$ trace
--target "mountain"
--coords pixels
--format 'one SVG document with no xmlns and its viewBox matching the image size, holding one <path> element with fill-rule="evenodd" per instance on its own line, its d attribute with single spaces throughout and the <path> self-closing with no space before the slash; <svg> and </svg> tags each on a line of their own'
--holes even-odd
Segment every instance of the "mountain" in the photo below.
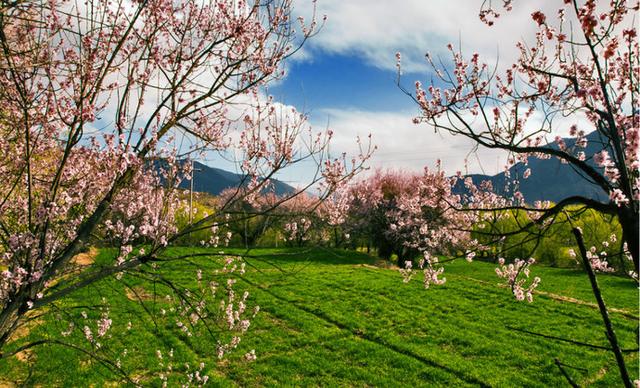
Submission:
<svg viewBox="0 0 640 388">
<path fill-rule="evenodd" d="M 223 190 L 233 187 L 237 187 L 242 184 L 247 184 L 249 180 L 246 176 L 221 169 L 208 166 L 194 160 L 194 169 L 195 167 L 193 187 L 195 192 L 204 192 L 215 196 L 220 194 Z M 271 182 L 274 192 L 278 195 L 292 194 L 296 191 L 293 187 L 276 179 L 272 179 Z M 191 183 L 189 179 L 185 179 L 180 182 L 179 188 L 189 190 Z M 164 162 L 155 160 L 153 163 L 160 169 Z"/>
<path fill-rule="evenodd" d="M 473 179 L 474 184 L 478 184 L 482 181 L 488 180 L 492 182 L 495 191 L 502 195 L 511 195 L 510 190 L 505 190 L 506 183 L 513 182 L 514 178 L 519 179 L 519 189 L 528 203 L 547 200 L 557 202 L 569 196 L 578 195 L 607 202 L 608 194 L 599 187 L 585 178 L 569 164 L 564 164 L 558 159 L 554 157 L 550 159 L 541 159 L 530 157 L 527 166 L 520 162 L 516 164 L 509 169 L 510 178 L 506 178 L 505 172 L 492 176 L 477 174 L 467 175 Z M 605 148 L 606 141 L 602 139 L 600 134 L 594 131 L 586 136 L 588 143 L 584 151 L 587 157 L 587 163 L 600 171 L 602 170 L 593 163 L 592 156 Z M 465 190 L 462 182 L 458 182 L 454 191 L 462 194 Z M 566 147 L 571 148 L 575 146 L 575 139 L 564 139 Z M 527 168 L 531 168 L 531 175 L 526 179 L 522 178 L 524 172 Z M 558 149 L 557 142 L 550 143 L 548 147 Z"/>
</svg>

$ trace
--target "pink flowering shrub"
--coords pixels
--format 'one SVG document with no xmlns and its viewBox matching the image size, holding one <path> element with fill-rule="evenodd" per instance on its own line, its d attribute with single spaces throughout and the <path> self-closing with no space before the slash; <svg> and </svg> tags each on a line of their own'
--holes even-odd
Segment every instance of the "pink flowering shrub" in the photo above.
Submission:
<svg viewBox="0 0 640 388">
<path fill-rule="evenodd" d="M 410 193 L 413 189 L 412 181 L 416 177 L 412 174 L 399 171 L 384 171 L 378 170 L 370 177 L 360 181 L 350 187 L 350 204 L 348 210 L 348 222 L 342 226 L 352 239 L 364 240 L 367 246 L 376 247 L 378 256 L 388 259 L 395 253 L 398 257 L 399 266 L 404 268 L 404 262 L 419 254 L 403 241 L 398 234 L 392 233 L 393 211 L 397 209 L 398 201 L 404 193 Z"/>
<path fill-rule="evenodd" d="M 458 251 L 463 251 L 475 242 L 470 241 L 468 226 L 474 223 L 476 219 L 476 212 L 463 212 L 457 211 L 461 206 L 462 196 L 453 193 L 452 188 L 457 178 L 448 178 L 443 170 L 432 171 L 425 167 L 424 173 L 412 180 L 411 190 L 401 193 L 397 199 L 397 206 L 388 213 L 392 221 L 389 234 L 402 241 L 407 247 L 423 252 L 428 252 L 440 254 L 454 254 Z"/>
<path fill-rule="evenodd" d="M 341 226 L 355 239 L 368 242 L 378 249 L 377 254 L 384 258 L 390 258 L 391 254 L 396 254 L 398 258 L 398 266 L 405 282 L 409 281 L 417 271 L 422 271 L 424 288 L 445 283 L 443 274 L 444 269 L 439 262 L 438 255 L 461 256 L 470 262 L 477 253 L 485 248 L 471 237 L 471 225 L 477 223 L 482 212 L 478 210 L 488 201 L 495 203 L 501 199 L 485 187 L 475 187 L 468 181 L 469 190 L 468 194 L 455 194 L 453 190 L 460 176 L 449 177 L 439 166 L 436 172 L 426 168 L 422 175 L 392 171 L 386 172 L 376 171 L 374 175 L 352 185 L 349 190 L 349 205 L 345 206 L 347 217 Z"/>
</svg>

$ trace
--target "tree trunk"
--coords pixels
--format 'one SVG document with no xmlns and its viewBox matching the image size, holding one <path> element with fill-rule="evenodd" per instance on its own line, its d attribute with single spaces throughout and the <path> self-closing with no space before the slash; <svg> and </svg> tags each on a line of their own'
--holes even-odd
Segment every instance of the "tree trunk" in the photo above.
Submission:
<svg viewBox="0 0 640 388">
<path fill-rule="evenodd" d="M 27 289 L 22 289 L 14 295 L 11 301 L 7 303 L 4 308 L 0 313 L 0 355 L 4 347 L 20 323 L 20 319 L 24 314 L 27 309 L 25 304 L 32 290 L 31 286 Z"/>
<path fill-rule="evenodd" d="M 12 334 L 16 327 L 18 322 L 18 315 L 15 308 L 10 304 L 0 313 L 0 354 L 2 354 L 2 350 Z"/>
<path fill-rule="evenodd" d="M 640 223 L 638 212 L 634 210 L 634 204 L 628 207 L 621 207 L 618 212 L 618 216 L 623 232 L 622 240 L 627 243 L 628 249 L 632 257 L 634 266 L 634 270 L 636 274 L 640 273 L 639 268 L 640 258 L 639 247 L 640 243 L 639 236 L 640 231 L 639 228 L 639 221 Z"/>
</svg>

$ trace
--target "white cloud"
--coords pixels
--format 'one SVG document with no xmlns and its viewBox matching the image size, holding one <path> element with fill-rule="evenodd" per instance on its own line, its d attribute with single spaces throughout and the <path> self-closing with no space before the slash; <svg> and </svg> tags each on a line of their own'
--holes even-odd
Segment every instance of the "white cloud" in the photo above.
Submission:
<svg viewBox="0 0 640 388">
<path fill-rule="evenodd" d="M 358 150 L 355 140 L 358 135 L 364 139 L 371 133 L 372 143 L 378 147 L 368 164 L 373 168 L 383 168 L 400 169 L 418 172 L 425 167 L 434 168 L 439 159 L 442 163 L 442 167 L 447 173 L 452 175 L 458 171 L 468 174 L 475 173 L 493 175 L 504 171 L 508 156 L 506 151 L 478 146 L 471 140 L 461 135 L 455 136 L 445 131 L 436 132 L 431 125 L 424 123 L 416 125 L 411 121 L 418 111 L 385 112 L 350 109 L 323 109 L 314 114 L 310 123 L 317 129 L 328 127 L 334 132 L 331 148 L 332 154 L 337 155 L 344 152 L 349 156 L 358 154 Z M 568 137 L 571 125 L 575 124 L 587 133 L 593 130 L 588 120 L 580 114 L 569 117 L 556 116 L 553 120 L 554 131 L 545 138 L 547 142 L 553 142 L 556 135 Z M 549 125 L 542 114 L 534 114 L 528 121 L 525 132 L 530 133 L 539 131 L 542 125 Z M 472 125 L 483 125 L 472 120 Z"/>
<path fill-rule="evenodd" d="M 308 42 L 308 46 L 332 53 L 360 55 L 370 64 L 383 69 L 395 69 L 394 54 L 398 51 L 403 54 L 403 66 L 406 71 L 425 71 L 427 67 L 423 55 L 428 51 L 435 55 L 442 55 L 447 59 L 446 44 L 451 43 L 457 47 L 460 41 L 464 52 L 478 52 L 492 64 L 499 56 L 501 61 L 513 60 L 516 54 L 515 43 L 523 37 L 532 37 L 536 27 L 529 14 L 541 6 L 538 2 L 518 2 L 510 13 L 501 17 L 493 27 L 488 27 L 479 20 L 478 15 L 481 3 L 476 0 L 400 0 L 394 1 L 346 0 L 319 0 L 317 6 L 319 15 L 327 14 L 328 19 L 323 30 Z M 299 1 L 296 5 L 296 13 L 310 16 L 312 7 L 308 1 Z M 547 5 L 551 12 L 560 5 Z"/>
<path fill-rule="evenodd" d="M 371 133 L 373 143 L 379 147 L 368 164 L 372 167 L 403 169 L 419 172 L 426 166 L 434 169 L 437 159 L 441 160 L 445 171 L 452 174 L 459 170 L 468 173 L 484 173 L 492 175 L 502 170 L 506 159 L 504 151 L 481 148 L 476 150 L 472 141 L 460 136 L 453 136 L 447 133 L 435 133 L 433 129 L 426 125 L 414 125 L 411 120 L 415 112 L 375 112 L 356 110 L 326 109 L 313 116 L 315 126 L 326 126 L 326 118 L 329 118 L 329 127 L 335 134 L 332 143 L 332 150 L 335 155 L 345 151 L 348 155 L 357 154 L 358 150 L 355 143 L 356 135 L 365 138 Z M 469 160 L 465 168 L 465 159 Z"/>
</svg>

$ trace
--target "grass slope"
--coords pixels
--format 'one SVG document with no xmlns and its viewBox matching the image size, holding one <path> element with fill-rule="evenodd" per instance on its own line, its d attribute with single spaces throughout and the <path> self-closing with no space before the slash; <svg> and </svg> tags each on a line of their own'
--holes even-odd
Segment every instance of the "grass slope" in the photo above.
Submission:
<svg viewBox="0 0 640 388">
<path fill-rule="evenodd" d="M 250 269 L 238 283 L 239 288 L 251 291 L 250 303 L 261 305 L 261 311 L 237 350 L 221 362 L 214 357 L 216 339 L 163 333 L 158 339 L 154 334 L 154 326 L 142 309 L 124 296 L 121 283 L 111 280 L 77 293 L 65 303 L 78 305 L 98 303 L 104 295 L 115 306 L 111 348 L 118 352 L 127 347 L 129 354 L 122 363 L 145 383 L 158 384 L 148 376 L 159 370 L 155 349 L 174 348 L 176 365 L 205 363 L 214 386 L 320 385 L 325 386 L 567 386 L 553 360 L 581 368 L 566 370 L 579 385 L 612 386 L 620 384 L 612 353 L 516 331 L 512 328 L 547 334 L 603 346 L 608 346 L 598 310 L 589 305 L 593 300 L 586 277 L 581 272 L 540 267 L 532 271 L 543 280 L 532 304 L 516 302 L 507 289 L 498 287 L 493 264 L 457 262 L 447 264 L 445 285 L 424 290 L 419 279 L 404 285 L 397 271 L 375 267 L 373 259 L 357 252 L 317 250 L 254 250 Z M 15 380 L 32 384 L 71 386 L 103 385 L 115 381 L 106 369 L 87 357 L 61 346 L 45 346 L 34 349 L 28 363 L 14 358 L 0 361 L 0 373 L 6 381 Z M 605 299 L 617 312 L 611 313 L 619 339 L 625 348 L 635 348 L 638 322 L 638 291 L 632 281 L 611 276 L 600 276 Z M 30 336 L 58 336 L 61 330 L 53 313 L 30 331 Z M 194 282 L 193 269 L 183 264 L 171 264 L 176 267 L 173 276 L 185 282 Z M 628 354 L 629 370 L 637 378 L 638 352 Z M 258 360 L 249 364 L 240 357 L 247 351 L 256 348 Z M 199 258 L 200 265 L 212 270 L 218 267 L 216 259 Z M 170 253 L 178 255 L 200 250 L 177 248 Z M 133 319 L 133 330 L 125 331 L 122 324 Z"/>
</svg>

